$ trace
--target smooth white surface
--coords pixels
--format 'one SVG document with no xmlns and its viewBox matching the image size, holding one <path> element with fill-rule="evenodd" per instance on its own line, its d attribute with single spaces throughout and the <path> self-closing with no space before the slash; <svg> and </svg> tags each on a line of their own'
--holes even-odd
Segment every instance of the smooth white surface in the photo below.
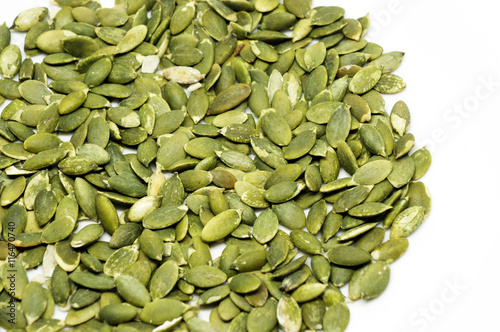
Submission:
<svg viewBox="0 0 500 332">
<path fill-rule="evenodd" d="M 418 146 L 427 145 L 433 155 L 433 164 L 422 180 L 430 190 L 433 202 L 431 213 L 419 230 L 409 237 L 410 247 L 400 260 L 391 265 L 392 273 L 389 287 L 380 298 L 367 302 L 350 303 L 351 321 L 347 331 L 353 332 L 366 331 L 379 332 L 498 331 L 499 298 L 498 277 L 500 270 L 498 262 L 500 223 L 497 211 L 499 196 L 498 140 L 500 113 L 500 55 L 497 4 L 488 0 L 467 1 L 391 0 L 327 1 L 314 0 L 313 5 L 336 5 L 346 8 L 346 17 L 357 18 L 370 13 L 372 27 L 365 38 L 384 47 L 385 51 L 404 51 L 407 55 L 396 73 L 405 79 L 408 88 L 403 92 L 386 98 L 388 113 L 397 100 L 403 100 L 409 105 L 412 116 L 410 131 L 416 136 Z M 21 10 L 38 6 L 47 6 L 49 2 L 42 0 L 18 0 L 14 1 L 2 1 L 0 19 L 9 25 Z M 103 7 L 113 6 L 113 1 L 101 0 Z M 14 41 L 23 41 L 13 32 Z"/>
</svg>

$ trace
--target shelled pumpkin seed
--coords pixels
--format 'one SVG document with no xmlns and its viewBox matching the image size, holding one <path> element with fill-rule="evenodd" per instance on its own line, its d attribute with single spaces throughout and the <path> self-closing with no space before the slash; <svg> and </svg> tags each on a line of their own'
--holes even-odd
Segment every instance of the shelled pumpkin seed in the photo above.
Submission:
<svg viewBox="0 0 500 332">
<path fill-rule="evenodd" d="M 345 331 L 350 315 L 339 287 L 348 283 L 350 300 L 377 298 L 389 284 L 390 264 L 402 256 L 409 246 L 406 237 L 415 232 L 430 212 L 431 198 L 421 179 L 431 164 L 431 155 L 424 147 L 412 153 L 416 138 L 410 132 L 410 107 L 400 100 L 388 115 L 382 95 L 401 92 L 407 85 L 395 72 L 404 57 L 404 52 L 384 52 L 381 46 L 364 40 L 369 24 L 368 15 L 357 20 L 344 17 L 344 9 L 334 6 L 312 7 L 309 0 L 188 0 L 116 0 L 114 8 L 104 8 L 95 0 L 54 0 L 61 8 L 51 20 L 45 6 L 20 12 L 11 28 L 26 33 L 24 48 L 28 56 L 23 59 L 18 45 L 11 45 L 10 31 L 5 24 L 0 27 L 0 95 L 5 105 L 0 118 L 0 216 L 2 235 L 0 276 L 4 303 L 16 299 L 16 323 L 0 319 L 2 328 L 57 331 L 67 326 L 82 330 L 116 329 L 202 331 L 306 330 Z M 43 265 L 45 284 L 27 278 L 27 270 Z M 208 323 L 195 317 L 207 305 L 214 306 Z M 69 312 L 64 320 L 52 319 L 55 304 Z M 211 248 L 222 241 L 227 245 L 219 257 L 212 257 Z M 59 139 L 59 132 L 71 133 L 69 141 Z M 16 275 L 13 291 L 7 273 Z M 385 227 L 391 239 L 384 242 Z M 36 55 L 44 56 L 39 64 Z"/>
</svg>

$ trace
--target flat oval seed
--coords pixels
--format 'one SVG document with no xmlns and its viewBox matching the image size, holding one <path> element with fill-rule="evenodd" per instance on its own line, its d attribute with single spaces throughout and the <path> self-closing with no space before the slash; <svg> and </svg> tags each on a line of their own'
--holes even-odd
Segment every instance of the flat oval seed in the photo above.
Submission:
<svg viewBox="0 0 500 332">
<path fill-rule="evenodd" d="M 350 318 L 350 313 L 348 308 L 346 304 L 342 303 L 336 303 L 328 308 L 323 319 L 323 326 L 325 332 L 340 332 L 345 331 L 348 325 Z"/>
<path fill-rule="evenodd" d="M 116 54 L 126 53 L 132 50 L 138 46 L 143 42 L 147 35 L 148 29 L 146 25 L 138 25 L 129 30 L 125 35 L 118 43 L 115 50 Z"/>
<path fill-rule="evenodd" d="M 390 237 L 391 239 L 403 237 L 406 237 L 413 233 L 420 225 L 424 219 L 424 208 L 420 206 L 412 206 L 404 210 L 397 216 L 392 225 L 391 230 Z"/>
<path fill-rule="evenodd" d="M 237 151 L 229 150 L 224 150 L 220 152 L 216 150 L 216 153 L 220 160 L 229 167 L 243 171 L 255 171 L 256 167 L 252 159 L 245 154 Z"/>
<path fill-rule="evenodd" d="M 382 71 L 384 74 L 389 73 L 397 69 L 402 61 L 404 56 L 404 52 L 393 51 L 393 52 L 384 53 L 379 57 L 368 63 L 368 66 L 380 66 L 382 67 Z"/>
<path fill-rule="evenodd" d="M 410 112 L 408 106 L 402 101 L 398 101 L 393 107 L 391 111 L 390 120 L 392 126 L 394 130 L 401 136 L 405 134 L 410 124 L 411 118 Z"/>
<path fill-rule="evenodd" d="M 385 143 L 384 139 L 381 134 L 376 127 L 368 124 L 362 125 L 359 131 L 362 141 L 366 147 L 371 153 L 379 155 L 383 157 L 387 157 L 387 153 L 385 150 Z"/>
<path fill-rule="evenodd" d="M 349 90 L 353 93 L 358 94 L 362 94 L 367 92 L 373 88 L 377 84 L 380 79 L 382 75 L 382 71 L 380 67 L 372 66 L 367 67 L 363 68 L 355 74 L 349 84 Z"/>
<path fill-rule="evenodd" d="M 179 317 L 181 317 L 188 308 L 188 306 L 176 299 L 165 298 L 163 299 L 157 299 L 145 305 L 140 314 L 140 320 L 144 322 L 149 324 L 160 325 L 167 321 L 171 321 Z"/>
<path fill-rule="evenodd" d="M 30 325 L 41 317 L 47 307 L 48 300 L 43 288 L 40 283 L 33 281 L 26 285 L 25 290 L 25 296 L 23 296 L 21 303 L 27 321 Z"/>
<path fill-rule="evenodd" d="M 326 129 L 326 137 L 329 143 L 333 148 L 337 148 L 340 142 L 345 141 L 349 133 L 351 126 L 351 115 L 348 108 L 346 104 L 344 104 L 333 113 L 328 121 Z"/>
<path fill-rule="evenodd" d="M 280 204 L 276 204 L 272 206 L 272 210 L 277 216 L 280 223 L 284 226 L 290 229 L 301 229 L 305 226 L 306 218 L 305 214 L 302 208 L 299 207 L 296 202 L 292 201 L 288 201 L 288 202 Z"/>
<path fill-rule="evenodd" d="M 293 138 L 289 145 L 283 148 L 284 156 L 286 160 L 296 159 L 301 157 L 308 153 L 312 149 L 316 142 L 316 135 L 315 130 L 309 130 L 299 134 L 294 138 Z"/>
<path fill-rule="evenodd" d="M 2 50 L 0 54 L 0 73 L 3 77 L 7 79 L 12 78 L 19 72 L 21 66 L 22 58 L 21 51 L 17 45 L 9 45 Z"/>
<path fill-rule="evenodd" d="M 121 297 L 129 303 L 137 307 L 143 307 L 151 301 L 151 295 L 143 284 L 137 279 L 129 275 L 125 274 L 120 274 L 115 278 L 115 282 L 117 290 Z"/>
<path fill-rule="evenodd" d="M 274 143 L 279 146 L 287 146 L 291 142 L 292 138 L 292 133 L 290 127 L 286 122 L 283 117 L 279 116 L 277 112 L 273 109 L 269 109 L 267 110 L 262 110 L 260 119 L 263 131 L 270 140 Z"/>
<path fill-rule="evenodd" d="M 99 60 L 92 64 L 86 73 L 84 79 L 84 83 L 90 88 L 98 86 L 108 77 L 111 71 L 112 67 L 112 61 L 106 57 Z"/>
<path fill-rule="evenodd" d="M 301 230 L 292 230 L 290 233 L 290 237 L 292 241 L 298 248 L 307 253 L 312 254 L 319 254 L 322 252 L 322 248 L 321 244 L 317 238 L 313 235 L 305 231 Z"/>
<path fill-rule="evenodd" d="M 309 72 L 313 70 L 323 63 L 325 59 L 327 50 L 326 49 L 325 44 L 321 42 L 318 42 L 307 49 L 304 55 L 304 63 L 306 67 Z"/>
<path fill-rule="evenodd" d="M 27 31 L 38 23 L 42 21 L 47 17 L 48 13 L 48 8 L 44 7 L 35 7 L 37 8 L 32 8 L 24 11 L 19 14 L 14 20 L 13 24 L 11 28 L 17 31 Z"/>
<path fill-rule="evenodd" d="M 265 330 L 265 331 L 270 330 L 276 326 L 277 320 L 276 312 L 277 306 L 277 301 L 271 298 L 269 298 L 262 307 L 256 307 L 251 310 L 247 317 L 246 321 L 246 325 L 241 328 L 246 329 L 250 332 L 255 332 Z M 234 324 L 232 323 L 230 326 L 230 331 L 238 331 L 242 330 L 232 329 Z M 233 319 L 235 322 L 241 314 Z"/>
<path fill-rule="evenodd" d="M 227 275 L 222 271 L 215 267 L 203 265 L 199 265 L 187 271 L 184 276 L 184 279 L 189 283 L 196 287 L 209 288 L 217 286 L 222 284 L 227 280 Z"/>
<path fill-rule="evenodd" d="M 186 213 L 188 209 L 186 206 L 182 205 L 179 206 L 175 205 L 168 206 L 162 207 L 148 214 L 143 220 L 143 227 L 150 229 L 159 229 L 168 227 L 176 223 L 182 219 Z"/>
<path fill-rule="evenodd" d="M 69 94 L 60 101 L 59 108 L 59 112 L 62 116 L 63 115 L 71 113 L 76 110 L 81 106 L 82 106 L 85 101 L 87 97 L 88 89 L 83 89 L 85 90 L 80 90 L 74 91 Z"/>
<path fill-rule="evenodd" d="M 349 210 L 348 213 L 350 216 L 362 218 L 367 217 L 371 217 L 379 215 L 391 209 L 392 207 L 388 205 L 382 203 L 376 202 L 367 202 L 369 203 L 364 203 L 357 206 Z"/>
<path fill-rule="evenodd" d="M 63 46 L 63 42 L 66 38 L 76 36 L 75 33 L 68 30 L 48 30 L 39 35 L 36 41 L 36 46 L 43 51 L 47 53 L 60 53 L 64 52 Z"/>
<path fill-rule="evenodd" d="M 237 228 L 240 223 L 241 219 L 241 210 L 226 210 L 211 219 L 205 226 L 201 234 L 202 239 L 206 242 L 212 242 L 221 240 L 233 232 Z"/>
<path fill-rule="evenodd" d="M 137 308 L 129 304 L 125 303 L 112 303 L 101 308 L 98 314 L 99 319 L 109 324 L 116 325 L 122 324 L 130 321 L 136 316 L 138 312 Z"/>
<path fill-rule="evenodd" d="M 34 80 L 27 80 L 20 84 L 18 89 L 21 96 L 27 101 L 33 104 L 46 105 L 45 99 L 44 98 L 53 94 L 53 93 L 44 83 Z"/>
<path fill-rule="evenodd" d="M 15 201 L 21 196 L 24 191 L 26 187 L 26 177 L 22 176 L 15 179 L 6 186 L 3 190 L 0 197 L 0 205 L 5 206 L 9 205 Z"/>
<path fill-rule="evenodd" d="M 424 147 L 414 152 L 411 156 L 411 157 L 414 161 L 415 165 L 415 171 L 412 179 L 417 180 L 421 178 L 427 171 L 430 166 L 432 158 L 430 153 L 425 146 Z"/>
<path fill-rule="evenodd" d="M 409 243 L 406 238 L 398 238 L 394 239 L 390 239 L 384 243 L 374 250 L 373 250 L 371 254 L 373 259 L 377 261 L 384 261 L 390 264 L 396 260 L 403 255 L 406 251 L 408 247 Z"/>
<path fill-rule="evenodd" d="M 369 253 L 359 248 L 348 246 L 341 246 L 333 249 L 327 252 L 327 257 L 332 263 L 337 264 L 343 266 L 355 266 L 363 264 L 368 262 L 372 259 Z"/>
<path fill-rule="evenodd" d="M 379 92 L 382 93 L 392 94 L 400 92 L 406 88 L 406 84 L 404 80 L 400 77 L 396 75 L 392 74 L 383 74 L 378 82 L 375 86 L 374 89 Z"/>
<path fill-rule="evenodd" d="M 299 332 L 302 324 L 302 317 L 300 308 L 296 301 L 289 294 L 284 294 L 279 301 L 277 308 L 277 319 L 280 326 L 284 331 L 291 332 Z"/>
<path fill-rule="evenodd" d="M 156 271 L 153 275 L 151 279 L 149 284 L 149 288 L 151 295 L 153 299 L 162 298 L 168 295 L 172 290 L 175 286 L 178 281 L 179 277 L 179 267 L 175 261 L 169 260 L 161 265 Z"/>
<path fill-rule="evenodd" d="M 99 193 L 95 199 L 95 203 L 97 215 L 104 229 L 108 234 L 112 235 L 119 226 L 119 221 L 118 216 L 113 204 L 110 199 Z"/>
<path fill-rule="evenodd" d="M 264 210 L 266 211 L 261 212 L 255 221 L 253 228 L 253 236 L 259 243 L 263 244 L 268 242 L 274 238 L 278 231 L 279 222 L 277 216 L 269 209 Z"/>
<path fill-rule="evenodd" d="M 358 186 L 351 189 L 344 190 L 338 197 L 338 198 L 335 202 L 333 207 L 335 212 L 340 213 L 345 212 L 363 202 L 369 194 L 373 186 Z"/>
<path fill-rule="evenodd" d="M 398 159 L 397 159 L 392 162 L 392 171 L 387 178 L 390 183 L 396 188 L 400 188 L 410 182 L 414 175 L 416 168 L 415 164 L 414 159 L 407 155 L 403 157 Z"/>
<path fill-rule="evenodd" d="M 41 190 L 37 195 L 35 199 L 34 206 L 35 217 L 39 225 L 42 226 L 46 224 L 55 214 L 58 202 L 54 191 L 50 190 Z"/>
<path fill-rule="evenodd" d="M 360 298 L 366 300 L 378 297 L 386 288 L 389 282 L 390 274 L 390 269 L 388 264 L 384 262 L 375 262 L 377 263 L 370 264 L 356 271 L 353 276 L 349 285 L 349 298 L 354 301 Z"/>
<path fill-rule="evenodd" d="M 171 23 L 170 23 L 172 35 L 176 35 L 183 31 L 192 21 L 192 20 L 195 15 L 195 2 L 193 1 L 184 3 L 179 6 L 177 6 L 171 18 Z"/>
<path fill-rule="evenodd" d="M 321 295 L 324 291 L 328 285 L 321 283 L 307 283 L 302 285 L 298 288 L 291 294 L 292 298 L 299 303 L 307 302 L 312 300 L 316 298 Z"/>
<path fill-rule="evenodd" d="M 384 180 L 391 172 L 393 167 L 391 162 L 386 160 L 377 160 L 366 164 L 361 167 L 355 172 L 353 176 L 350 184 L 365 185 L 369 185 L 376 184 Z"/>
<path fill-rule="evenodd" d="M 266 191 L 264 195 L 265 199 L 272 203 L 283 203 L 292 199 L 298 195 L 305 187 L 305 184 L 291 181 L 283 181 L 271 187 Z"/>
<path fill-rule="evenodd" d="M 232 85 L 217 95 L 209 107 L 207 114 L 210 115 L 215 114 L 219 114 L 231 109 L 237 106 L 242 102 L 250 95 L 251 91 L 250 86 L 245 84 L 240 83 L 238 84 Z"/>
<path fill-rule="evenodd" d="M 247 294 L 252 292 L 258 289 L 262 283 L 260 279 L 255 275 L 251 273 L 241 273 L 236 275 L 229 280 L 229 288 L 233 291 L 237 293 Z"/>
</svg>

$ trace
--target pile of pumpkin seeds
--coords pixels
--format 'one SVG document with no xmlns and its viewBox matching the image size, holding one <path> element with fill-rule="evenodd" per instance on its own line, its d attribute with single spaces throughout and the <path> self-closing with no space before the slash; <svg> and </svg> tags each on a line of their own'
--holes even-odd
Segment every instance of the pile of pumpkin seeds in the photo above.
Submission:
<svg viewBox="0 0 500 332">
<path fill-rule="evenodd" d="M 413 152 L 414 136 L 408 132 L 411 112 L 403 100 L 396 103 L 388 114 L 382 94 L 394 94 L 406 88 L 403 79 L 393 73 L 403 60 L 404 52 L 385 52 L 382 47 L 363 38 L 369 27 L 369 18 L 345 19 L 343 9 L 335 6 L 311 7 L 310 0 L 116 0 L 114 8 L 103 8 L 96 0 L 54 0 L 61 8 L 52 16 L 46 8 L 35 8 L 19 13 L 11 27 L 0 25 L 0 96 L 4 105 L 0 121 L 1 236 L 0 249 L 0 327 L 14 331 L 57 331 L 67 327 L 77 331 L 265 331 L 346 330 L 350 314 L 345 300 L 371 299 L 380 295 L 388 285 L 391 265 L 408 247 L 407 237 L 416 230 L 430 212 L 430 195 L 420 179 L 430 166 L 431 156 L 425 147 Z M 23 57 L 19 46 L 10 44 L 11 30 L 26 32 Z M 200 309 L 210 309 L 210 323 L 197 318 Z M 219 257 L 212 257 L 211 249 L 222 241 L 225 245 Z M 53 319 L 55 307 L 68 312 L 65 320 Z M 39 276 L 30 281 L 26 273 L 37 268 Z M 57 135 L 69 132 L 69 141 Z"/>
</svg>

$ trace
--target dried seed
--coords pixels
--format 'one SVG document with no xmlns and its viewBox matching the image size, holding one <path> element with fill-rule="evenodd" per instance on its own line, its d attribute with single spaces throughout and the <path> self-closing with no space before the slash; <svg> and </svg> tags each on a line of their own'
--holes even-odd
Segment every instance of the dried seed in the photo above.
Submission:
<svg viewBox="0 0 500 332">
<path fill-rule="evenodd" d="M 399 213 L 392 224 L 390 236 L 393 240 L 395 238 L 406 237 L 413 233 L 420 225 L 424 219 L 424 208 L 421 206 L 411 206 Z"/>
<path fill-rule="evenodd" d="M 300 331 L 302 323 L 302 317 L 299 305 L 297 303 L 289 294 L 284 294 L 279 301 L 277 308 L 277 319 L 280 326 L 283 330 L 287 332 Z"/>
<path fill-rule="evenodd" d="M 378 297 L 386 288 L 388 284 L 390 276 L 390 269 L 388 264 L 384 262 L 375 262 L 377 263 L 370 264 L 356 271 L 353 276 L 349 285 L 349 298 L 354 301 L 360 298 L 366 300 Z"/>
<path fill-rule="evenodd" d="M 348 325 L 350 318 L 350 313 L 348 307 L 343 303 L 338 303 L 333 305 L 328 308 L 323 319 L 323 325 L 325 332 L 340 332 L 345 331 Z"/>
<path fill-rule="evenodd" d="M 347 267 L 360 265 L 368 262 L 372 259 L 369 253 L 359 248 L 348 246 L 341 246 L 333 249 L 327 252 L 327 257 L 332 263 Z"/>
<path fill-rule="evenodd" d="M 201 265 L 193 268 L 189 270 L 185 273 L 184 278 L 187 282 L 197 287 L 208 288 L 217 286 L 225 282 L 227 278 L 226 274 L 222 271 L 212 266 L 207 266 Z"/>
</svg>

